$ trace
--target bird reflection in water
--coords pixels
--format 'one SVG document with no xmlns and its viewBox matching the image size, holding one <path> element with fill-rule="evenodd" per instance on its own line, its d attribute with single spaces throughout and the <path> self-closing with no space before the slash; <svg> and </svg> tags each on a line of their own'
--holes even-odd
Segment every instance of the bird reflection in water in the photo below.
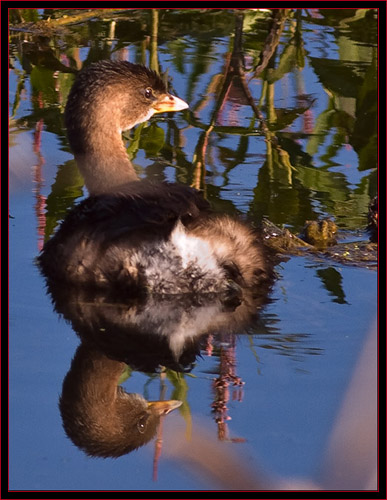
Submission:
<svg viewBox="0 0 387 500">
<path fill-rule="evenodd" d="M 155 436 L 161 416 L 167 414 L 181 405 L 181 401 L 173 400 L 148 402 L 139 394 L 125 392 L 118 383 L 126 367 L 125 363 L 110 358 L 87 342 L 82 342 L 76 352 L 69 371 L 64 380 L 59 404 L 65 431 L 75 445 L 82 449 L 89 455 L 105 457 L 117 457 L 130 452 L 144 445 Z"/>
<path fill-rule="evenodd" d="M 173 400 L 148 402 L 140 394 L 128 394 L 118 384 L 127 365 L 136 370 L 148 373 L 158 373 L 166 369 L 182 372 L 189 372 L 210 336 L 214 339 L 221 333 L 223 338 L 243 329 L 256 318 L 258 309 L 267 300 L 266 296 L 254 297 L 251 290 L 245 289 L 239 299 L 223 300 L 218 296 L 175 296 L 167 298 L 154 296 L 126 299 L 101 291 L 62 287 L 60 283 L 49 281 L 48 286 L 56 311 L 69 321 L 81 340 L 68 373 L 65 378 L 59 404 L 65 431 L 73 443 L 89 455 L 104 457 L 117 457 L 130 452 L 145 444 L 155 436 L 161 418 L 181 405 L 181 401 Z"/>
</svg>

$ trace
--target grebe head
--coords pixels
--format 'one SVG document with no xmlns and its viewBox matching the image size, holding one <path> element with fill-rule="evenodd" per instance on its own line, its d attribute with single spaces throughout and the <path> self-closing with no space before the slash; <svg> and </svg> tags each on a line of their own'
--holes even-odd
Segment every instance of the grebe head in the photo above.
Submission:
<svg viewBox="0 0 387 500">
<path fill-rule="evenodd" d="M 158 74 L 144 66 L 123 61 L 104 60 L 93 64 L 81 71 L 78 75 L 69 95 L 65 111 L 65 120 L 69 142 L 90 194 L 98 194 L 115 189 L 121 185 L 138 178 L 129 160 L 121 138 L 122 131 L 130 129 L 136 125 L 146 121 L 155 113 L 178 111 L 189 107 L 184 101 L 168 93 L 165 84 Z"/>
</svg>

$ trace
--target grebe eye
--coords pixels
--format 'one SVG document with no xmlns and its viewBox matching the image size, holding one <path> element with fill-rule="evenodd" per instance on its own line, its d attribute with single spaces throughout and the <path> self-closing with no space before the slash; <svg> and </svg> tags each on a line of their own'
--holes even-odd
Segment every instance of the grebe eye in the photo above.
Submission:
<svg viewBox="0 0 387 500">
<path fill-rule="evenodd" d="M 143 434 L 145 432 L 147 421 L 149 417 L 149 415 L 143 415 L 145 416 L 141 417 L 137 423 L 137 428 L 139 432 L 139 433 Z"/>
<path fill-rule="evenodd" d="M 148 99 L 152 97 L 153 96 L 153 92 L 151 88 L 149 86 L 147 89 L 146 87 L 145 93 L 145 97 Z"/>
</svg>

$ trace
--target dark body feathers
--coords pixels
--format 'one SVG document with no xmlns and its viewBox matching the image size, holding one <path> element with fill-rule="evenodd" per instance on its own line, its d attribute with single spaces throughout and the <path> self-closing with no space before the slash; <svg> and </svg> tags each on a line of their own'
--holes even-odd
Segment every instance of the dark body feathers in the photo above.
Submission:
<svg viewBox="0 0 387 500">
<path fill-rule="evenodd" d="M 156 73 L 142 66 L 124 62 L 100 61 L 81 71 L 72 87 L 66 107 L 65 118 L 69 141 L 90 196 L 70 212 L 55 235 L 46 243 L 38 260 L 43 273 L 50 283 L 59 280 L 67 286 L 96 287 L 132 294 L 150 293 L 163 295 L 192 293 L 196 294 L 213 293 L 239 294 L 241 287 L 259 287 L 271 278 L 272 270 L 264 245 L 256 233 L 242 222 L 226 215 L 214 215 L 199 192 L 189 187 L 171 183 L 152 183 L 139 180 L 122 143 L 121 132 L 149 119 L 154 113 L 182 110 L 188 106 L 184 101 L 168 93 L 164 83 Z"/>
</svg>

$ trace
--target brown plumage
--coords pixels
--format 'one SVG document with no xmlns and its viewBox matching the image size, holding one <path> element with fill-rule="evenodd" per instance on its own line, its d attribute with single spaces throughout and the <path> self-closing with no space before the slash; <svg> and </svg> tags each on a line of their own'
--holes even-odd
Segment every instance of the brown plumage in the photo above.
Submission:
<svg viewBox="0 0 387 500">
<path fill-rule="evenodd" d="M 93 346 L 83 342 L 78 348 L 73 360 L 69 371 L 65 377 L 59 402 L 59 406 L 65 431 L 74 444 L 91 456 L 110 457 L 117 457 L 130 452 L 142 446 L 155 436 L 161 417 L 181 405 L 181 401 L 173 400 L 148 402 L 139 394 L 126 392 L 118 383 L 126 365 L 121 362 L 109 358 Z"/>
<path fill-rule="evenodd" d="M 124 62 L 101 61 L 90 66 L 79 74 L 70 93 L 65 114 L 69 143 L 91 196 L 71 211 L 53 238 L 47 242 L 39 258 L 40 267 L 48 280 L 60 280 L 75 286 L 113 288 L 129 294 L 148 293 L 164 295 L 193 293 L 238 294 L 242 287 L 255 287 L 259 294 L 259 287 L 271 278 L 272 268 L 259 235 L 242 222 L 229 216 L 211 213 L 209 205 L 196 190 L 186 186 L 170 183 L 152 183 L 139 180 L 127 156 L 120 134 L 158 112 L 182 110 L 187 104 L 168 93 L 163 82 L 157 74 L 142 66 Z"/>
</svg>

